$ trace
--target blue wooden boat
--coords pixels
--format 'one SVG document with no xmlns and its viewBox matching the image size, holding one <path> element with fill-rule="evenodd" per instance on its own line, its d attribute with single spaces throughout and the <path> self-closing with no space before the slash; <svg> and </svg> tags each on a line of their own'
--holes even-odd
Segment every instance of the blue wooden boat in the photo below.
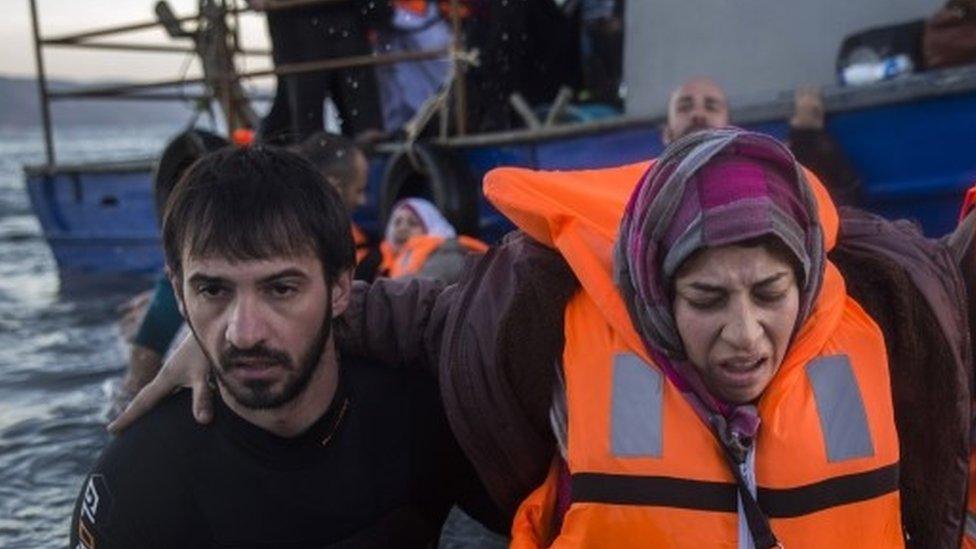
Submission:
<svg viewBox="0 0 976 549">
<path fill-rule="evenodd" d="M 856 88 L 824 87 L 829 132 L 839 141 L 862 178 L 863 207 L 889 217 L 916 219 L 930 237 L 945 234 L 955 225 L 962 195 L 976 180 L 976 66 L 913 74 Z M 643 116 L 632 114 L 540 128 L 427 140 L 408 146 L 399 142 L 381 146 L 371 160 L 368 204 L 354 215 L 362 227 L 374 234 L 380 234 L 381 223 L 398 197 L 414 195 L 431 198 L 460 230 L 494 242 L 511 227 L 481 196 L 481 181 L 486 171 L 499 166 L 517 166 L 550 170 L 606 167 L 650 159 L 663 149 L 659 133 L 664 120 L 663 100 L 656 111 Z M 49 165 L 26 168 L 27 191 L 64 277 L 157 273 L 163 264 L 152 198 L 153 159 L 129 162 L 77 165 Z M 786 121 L 792 110 L 792 94 L 788 87 L 784 92 L 763 100 L 733 102 L 732 118 L 736 124 L 784 138 L 787 134 Z M 889 0 L 871 0 L 874 11 L 893 17 Z M 720 52 L 711 61 L 723 68 L 737 60 Z M 836 1 L 841 10 L 864 10 L 863 4 L 852 6 Z M 634 10 L 660 9 L 651 3 L 635 3 Z M 916 3 L 898 0 L 905 10 L 919 10 Z M 628 41 L 630 49 L 641 47 L 640 40 Z M 817 33 L 824 29 L 810 28 L 802 32 Z M 639 104 L 643 95 L 627 103 Z M 738 84 L 755 84 L 747 79 Z"/>
<path fill-rule="evenodd" d="M 825 97 L 830 113 L 828 129 L 844 148 L 862 177 L 865 208 L 891 218 L 909 218 L 918 221 L 930 237 L 944 234 L 954 227 L 963 193 L 976 181 L 976 67 L 915 75 L 862 88 L 826 90 Z M 550 170 L 607 167 L 655 157 L 663 148 L 660 138 L 661 117 L 618 117 L 541 129 L 477 135 L 419 144 L 420 167 L 412 166 L 401 144 L 384 145 L 372 160 L 368 204 L 355 215 L 367 231 L 379 233 L 379 223 L 396 197 L 421 194 L 435 200 L 459 227 L 492 242 L 511 227 L 481 198 L 480 183 L 484 173 L 497 166 L 519 166 Z M 118 273 L 153 273 L 163 266 L 152 199 L 152 160 L 120 163 L 26 168 L 27 188 L 35 210 L 64 276 Z M 785 138 L 789 101 L 747 106 L 733 111 L 733 117 L 740 125 Z"/>
</svg>

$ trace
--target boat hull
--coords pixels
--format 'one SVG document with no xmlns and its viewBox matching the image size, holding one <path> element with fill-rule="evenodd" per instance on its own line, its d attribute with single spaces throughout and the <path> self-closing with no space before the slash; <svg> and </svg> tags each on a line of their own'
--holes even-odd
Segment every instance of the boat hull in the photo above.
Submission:
<svg viewBox="0 0 976 549">
<path fill-rule="evenodd" d="M 53 169 L 27 170 L 26 186 L 31 203 L 63 277 L 68 278 L 124 273 L 138 275 L 158 272 L 163 263 L 159 235 L 152 199 L 152 165 L 149 161 L 132 163 L 70 166 Z"/>
</svg>

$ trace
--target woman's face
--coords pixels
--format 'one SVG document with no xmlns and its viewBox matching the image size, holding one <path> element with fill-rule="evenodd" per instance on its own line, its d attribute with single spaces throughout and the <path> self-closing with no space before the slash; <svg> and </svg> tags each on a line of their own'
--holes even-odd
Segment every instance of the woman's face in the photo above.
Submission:
<svg viewBox="0 0 976 549">
<path fill-rule="evenodd" d="M 716 396 L 731 403 L 740 404 L 752 401 L 759 397 L 777 372 L 786 353 L 799 311 L 799 289 L 792 265 L 785 259 L 763 246 L 746 247 L 730 245 L 705 249 L 692 256 L 680 268 L 675 279 L 674 317 L 688 358 L 700 373 L 707 388 Z"/>
<path fill-rule="evenodd" d="M 399 248 L 408 240 L 412 237 L 426 234 L 423 223 L 410 207 L 398 207 L 389 221 L 393 228 L 391 245 L 395 248 Z"/>
</svg>

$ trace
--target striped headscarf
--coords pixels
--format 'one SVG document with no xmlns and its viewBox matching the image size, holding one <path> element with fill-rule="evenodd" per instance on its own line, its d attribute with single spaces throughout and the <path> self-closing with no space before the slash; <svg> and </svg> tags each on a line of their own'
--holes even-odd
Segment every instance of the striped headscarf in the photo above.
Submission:
<svg viewBox="0 0 976 549">
<path fill-rule="evenodd" d="M 727 418 L 735 407 L 719 401 L 705 389 L 695 369 L 686 363 L 683 345 L 674 320 L 671 290 L 674 275 L 683 262 L 701 248 L 730 245 L 769 235 L 779 238 L 801 266 L 800 307 L 797 329 L 803 324 L 820 290 L 825 263 L 824 242 L 816 200 L 801 168 L 784 144 L 771 137 L 733 127 L 692 133 L 669 146 L 633 192 L 624 214 L 614 252 L 614 278 L 628 308 L 629 314 L 647 349 L 680 389 L 694 392 L 710 412 L 722 412 Z"/>
</svg>

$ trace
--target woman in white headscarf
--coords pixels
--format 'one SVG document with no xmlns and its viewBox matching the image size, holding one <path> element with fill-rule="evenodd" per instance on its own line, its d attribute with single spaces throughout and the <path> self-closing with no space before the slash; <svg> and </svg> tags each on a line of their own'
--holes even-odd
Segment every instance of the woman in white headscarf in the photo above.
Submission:
<svg viewBox="0 0 976 549">
<path fill-rule="evenodd" d="M 466 257 L 473 253 L 484 253 L 488 246 L 474 238 L 457 234 L 454 228 L 432 203 L 422 198 L 410 197 L 401 200 L 395 204 L 385 231 L 385 239 L 381 246 L 382 258 L 381 273 L 391 278 L 410 276 L 419 276 L 438 279 L 448 283 L 455 282 L 460 275 Z"/>
</svg>

